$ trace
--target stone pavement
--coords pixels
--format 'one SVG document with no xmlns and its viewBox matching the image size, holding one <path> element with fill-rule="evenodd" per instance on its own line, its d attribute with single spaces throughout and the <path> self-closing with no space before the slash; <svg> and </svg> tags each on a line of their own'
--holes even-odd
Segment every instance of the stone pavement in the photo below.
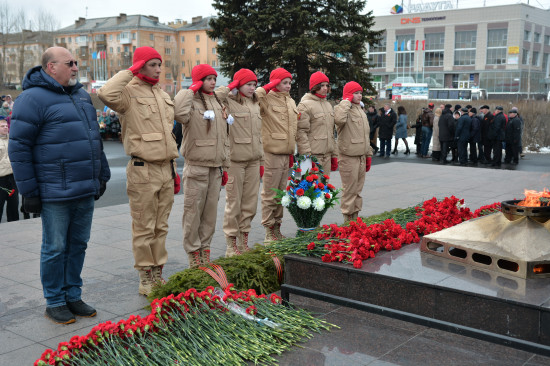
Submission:
<svg viewBox="0 0 550 366">
<path fill-rule="evenodd" d="M 25 220 L 0 224 L 0 365 L 31 365 L 46 348 L 51 348 L 77 334 L 87 334 L 94 325 L 108 320 L 117 321 L 133 314 L 146 315 L 148 302 L 138 294 L 138 276 L 133 267 L 131 244 L 131 218 L 128 204 L 96 208 L 83 274 L 83 299 L 96 307 L 99 314 L 94 318 L 78 318 L 76 323 L 66 326 L 54 324 L 44 317 L 45 302 L 42 295 L 39 273 L 39 257 L 41 241 L 41 219 Z M 525 352 L 427 328 L 388 318 L 306 299 L 293 297 L 299 306 L 312 309 L 342 329 L 318 335 L 304 344 L 305 348 L 296 348 L 279 357 L 282 365 L 477 365 L 550 365 L 550 359 Z M 361 216 L 366 216 L 413 205 L 435 196 L 439 198 L 452 195 L 465 199 L 467 205 L 474 210 L 484 204 L 522 197 L 524 188 L 539 190 L 550 186 L 550 173 L 483 169 L 478 168 L 390 162 L 374 165 L 367 178 L 363 192 L 364 201 Z M 169 221 L 170 229 L 166 243 L 170 257 L 164 271 L 169 275 L 188 267 L 187 257 L 183 249 L 181 221 L 183 206 L 183 194 L 175 196 L 175 202 Z M 221 227 L 226 194 L 222 191 L 218 208 L 217 228 L 212 244 L 213 259 L 225 254 L 225 241 Z M 250 242 L 261 242 L 264 234 L 259 215 L 253 221 Z M 344 219 L 336 207 L 328 211 L 322 223 L 342 223 Z M 290 215 L 286 212 L 282 229 L 284 235 L 294 235 L 296 228 Z M 332 172 L 332 184 L 341 188 L 340 174 Z"/>
</svg>

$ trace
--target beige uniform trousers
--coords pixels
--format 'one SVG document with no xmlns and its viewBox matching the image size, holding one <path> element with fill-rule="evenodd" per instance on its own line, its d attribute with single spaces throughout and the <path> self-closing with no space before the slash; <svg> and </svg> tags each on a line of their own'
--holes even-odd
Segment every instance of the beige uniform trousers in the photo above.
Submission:
<svg viewBox="0 0 550 366">
<path fill-rule="evenodd" d="M 209 249 L 212 238 L 215 231 L 217 208 L 221 186 L 221 172 L 219 167 L 209 167 L 185 164 L 182 175 L 184 198 L 184 210 L 182 219 L 183 233 L 183 245 L 186 252 L 189 253 L 194 252 L 200 249 Z"/>
<path fill-rule="evenodd" d="M 264 151 L 264 173 L 262 190 L 261 194 L 262 204 L 262 219 L 261 224 L 265 227 L 269 227 L 281 223 L 283 215 L 283 206 L 274 199 L 276 192 L 271 189 L 274 188 L 282 190 L 286 188 L 289 170 L 289 154 L 272 154 Z"/>
<path fill-rule="evenodd" d="M 363 201 L 361 194 L 364 185 L 366 172 L 366 158 L 364 155 L 360 156 L 348 156 L 340 154 L 339 159 L 339 167 L 342 183 L 343 191 L 340 202 L 342 214 L 347 215 L 355 214 L 361 210 Z"/>
<path fill-rule="evenodd" d="M 155 164 L 132 158 L 127 166 L 127 191 L 132 219 L 132 245 L 136 269 L 153 266 L 160 266 L 165 264 L 168 256 L 166 251 L 165 242 L 168 231 L 168 219 L 174 200 L 174 182 L 172 176 L 171 162 Z"/>
<path fill-rule="evenodd" d="M 330 176 L 331 170 L 331 154 L 319 155 L 321 154 L 311 154 L 317 158 L 319 164 L 321 165 L 323 170 L 326 175 Z"/>
<path fill-rule="evenodd" d="M 258 197 L 260 182 L 260 159 L 246 162 L 238 162 L 232 161 L 228 173 L 228 181 L 225 187 L 226 193 L 226 203 L 224 216 L 223 229 L 225 236 L 238 237 L 240 233 L 250 232 L 251 226 L 251 222 L 255 216 L 257 211 Z"/>
</svg>

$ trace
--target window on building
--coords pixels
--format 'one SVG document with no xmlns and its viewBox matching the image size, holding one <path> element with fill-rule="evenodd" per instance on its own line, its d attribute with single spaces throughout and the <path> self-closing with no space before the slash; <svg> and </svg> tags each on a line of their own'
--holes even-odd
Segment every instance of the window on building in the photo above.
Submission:
<svg viewBox="0 0 550 366">
<path fill-rule="evenodd" d="M 200 35 L 196 35 L 196 42 L 200 42 Z"/>
<path fill-rule="evenodd" d="M 524 41 L 530 41 L 531 39 L 531 31 L 529 30 L 524 30 Z"/>
<path fill-rule="evenodd" d="M 165 35 L 165 42 L 170 42 L 171 40 L 171 36 L 169 35 Z"/>
<path fill-rule="evenodd" d="M 133 47 L 133 52 L 135 52 L 136 48 L 135 44 Z"/>
<path fill-rule="evenodd" d="M 369 62 L 372 68 L 386 68 L 386 35 L 384 35 L 377 44 L 369 45 Z"/>
<path fill-rule="evenodd" d="M 429 33 L 424 36 L 425 39 L 424 66 L 440 67 L 443 66 L 444 56 L 444 33 Z M 419 50 L 421 47 L 419 44 Z"/>
<path fill-rule="evenodd" d="M 185 37 L 183 36 L 181 36 L 181 42 L 185 42 Z"/>
<path fill-rule="evenodd" d="M 212 54 L 216 54 L 216 48 L 212 48 Z"/>
<path fill-rule="evenodd" d="M 172 79 L 172 77 L 171 73 L 166 73 L 165 78 L 168 79 Z"/>
<path fill-rule="evenodd" d="M 545 35 L 544 38 L 544 43 L 545 45 L 549 45 L 550 47 L 550 35 Z"/>
<path fill-rule="evenodd" d="M 200 54 L 200 48 L 196 48 L 196 54 Z"/>
<path fill-rule="evenodd" d="M 200 65 L 200 61 L 198 59 L 196 62 L 196 65 Z"/>
<path fill-rule="evenodd" d="M 171 67 L 171 61 L 169 60 L 167 60 L 164 62 L 164 66 L 167 67 Z"/>
<path fill-rule="evenodd" d="M 111 33 L 109 36 L 109 40 L 112 41 L 113 40 L 113 36 Z"/>
<path fill-rule="evenodd" d="M 165 48 L 165 53 L 166 55 L 170 55 L 171 53 L 171 48 Z"/>
<path fill-rule="evenodd" d="M 72 43 L 72 37 L 68 37 L 68 42 L 69 44 Z"/>
<path fill-rule="evenodd" d="M 185 55 L 185 49 L 181 49 L 181 55 Z"/>
<path fill-rule="evenodd" d="M 64 37 L 62 38 L 61 39 L 61 43 L 65 43 L 66 42 Z M 13 49 L 12 50 L 13 52 Z"/>
<path fill-rule="evenodd" d="M 129 52 L 129 46 L 124 46 L 124 52 L 127 53 Z"/>
<path fill-rule="evenodd" d="M 181 64 L 182 67 L 185 67 L 185 61 L 182 61 Z"/>
<path fill-rule="evenodd" d="M 119 59 L 118 61 L 118 67 L 122 66 L 121 65 L 121 61 Z"/>
<path fill-rule="evenodd" d="M 533 51 L 532 62 L 532 66 L 539 66 L 540 56 L 539 58 L 540 52 L 538 51 Z"/>
<path fill-rule="evenodd" d="M 113 53 L 113 47 L 109 47 L 109 53 Z"/>
<path fill-rule="evenodd" d="M 548 67 L 549 65 L 549 53 L 545 53 L 543 54 L 542 69 L 543 71 L 545 76 L 547 76 L 550 71 Z"/>
<path fill-rule="evenodd" d="M 506 64 L 507 46 L 507 29 L 494 29 L 492 30 L 488 30 L 487 55 L 486 60 L 486 64 L 491 65 L 495 65 Z"/>
<path fill-rule="evenodd" d="M 522 64 L 524 65 L 528 65 L 529 63 L 529 50 L 523 49 L 522 56 Z"/>
<path fill-rule="evenodd" d="M 166 85 L 166 92 L 172 92 L 172 85 Z"/>
<path fill-rule="evenodd" d="M 182 80 L 185 79 L 185 73 L 183 73 L 182 72 L 181 77 Z"/>
<path fill-rule="evenodd" d="M 119 47 L 117 47 L 117 53 L 120 53 L 121 52 L 121 48 Z"/>
<path fill-rule="evenodd" d="M 397 68 L 404 67 L 412 67 L 414 64 L 414 56 L 415 44 L 414 33 L 409 35 L 399 35 L 396 37 L 397 43 Z"/>
<path fill-rule="evenodd" d="M 135 40 L 136 40 L 136 33 L 134 33 L 136 32 L 132 33 L 132 39 Z"/>
<path fill-rule="evenodd" d="M 540 43 L 541 41 L 541 34 L 537 32 L 535 32 L 534 35 L 534 42 L 536 43 Z"/>
<path fill-rule="evenodd" d="M 217 65 L 216 64 L 216 60 L 213 60 L 212 63 L 212 67 L 216 67 Z"/>
<path fill-rule="evenodd" d="M 475 65 L 476 49 L 476 31 L 460 31 L 455 33 L 455 49 L 454 66 L 462 66 Z"/>
<path fill-rule="evenodd" d="M 120 40 L 120 36 L 121 38 L 120 34 L 120 33 L 116 35 L 116 39 L 118 43 Z"/>
<path fill-rule="evenodd" d="M 154 34 L 150 34 L 149 37 L 151 41 L 154 41 Z"/>
</svg>

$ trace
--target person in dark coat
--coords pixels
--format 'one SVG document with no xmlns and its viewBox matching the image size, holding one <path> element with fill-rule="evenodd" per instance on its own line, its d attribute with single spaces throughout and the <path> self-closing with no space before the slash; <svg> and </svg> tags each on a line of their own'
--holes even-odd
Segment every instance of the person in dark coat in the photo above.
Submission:
<svg viewBox="0 0 550 366">
<path fill-rule="evenodd" d="M 372 148 L 375 154 L 377 153 L 379 149 L 377 145 L 376 130 L 378 128 L 377 123 L 378 125 L 378 114 L 375 107 L 373 105 L 369 105 L 366 113 L 369 124 L 370 130 L 370 136 L 369 134 L 370 141 L 370 145 Z"/>
<path fill-rule="evenodd" d="M 394 126 L 396 125 L 397 121 L 397 116 L 395 112 L 391 108 L 389 104 L 384 104 L 384 112 L 379 121 L 379 127 L 380 151 L 379 157 L 389 157 L 391 152 L 391 142 L 393 135 Z"/>
<path fill-rule="evenodd" d="M 502 142 L 505 138 L 505 134 L 506 118 L 503 112 L 503 106 L 497 106 L 495 110 L 493 122 L 489 126 L 488 137 L 491 142 L 494 157 L 492 162 L 491 167 L 500 168 L 502 160 Z"/>
<path fill-rule="evenodd" d="M 519 160 L 519 155 L 521 147 L 522 123 L 517 110 L 513 109 L 514 110 L 509 111 L 509 121 L 505 129 L 506 152 L 505 159 L 505 164 L 510 164 L 517 165 Z"/>
<path fill-rule="evenodd" d="M 454 138 L 454 120 L 451 109 L 452 105 L 446 104 L 438 123 L 439 131 L 439 139 L 441 143 L 441 155 L 440 164 L 448 164 L 447 155 L 449 151 L 452 142 Z"/>
<path fill-rule="evenodd" d="M 110 126 L 110 130 L 111 140 L 115 141 L 119 141 L 120 140 L 120 136 L 121 128 L 120 121 L 115 111 L 111 110 L 109 115 L 111 123 Z"/>
<path fill-rule="evenodd" d="M 471 119 L 468 113 L 468 107 L 463 107 L 460 111 L 461 115 L 457 122 L 455 133 L 455 140 L 457 143 L 458 154 L 459 162 L 460 166 L 467 166 L 467 152 L 468 144 L 470 137 Z"/>
<path fill-rule="evenodd" d="M 416 120 L 415 124 L 412 125 L 408 128 L 415 129 L 415 136 L 414 143 L 416 146 L 416 155 L 420 156 L 421 158 L 422 154 L 422 118 L 424 111 L 424 109 L 422 109 Z"/>
<path fill-rule="evenodd" d="M 24 209 L 30 213 L 41 213 L 42 229 L 42 239 L 40 259 L 40 277 L 46 302 L 46 316 L 55 322 L 65 324 L 75 322 L 75 316 L 95 317 L 97 310 L 81 301 L 82 273 L 86 250 L 91 231 L 94 203 L 105 191 L 107 182 L 111 176 L 109 166 L 104 152 L 95 110 L 89 95 L 78 81 L 78 63 L 68 49 L 61 47 L 47 48 L 42 57 L 42 65 L 31 68 L 26 74 L 22 84 L 23 90 L 14 106 L 12 128 L 10 132 L 8 151 L 16 183 L 22 197 Z"/>
<path fill-rule="evenodd" d="M 477 167 L 478 161 L 478 147 L 480 151 L 482 149 L 481 140 L 481 130 L 480 132 L 481 125 L 481 121 L 477 115 L 477 108 L 471 108 L 468 113 L 471 119 L 470 136 L 469 144 L 470 152 L 470 163 Z"/>
<path fill-rule="evenodd" d="M 489 126 L 493 123 L 494 115 L 490 111 L 489 105 L 483 105 L 480 109 L 483 117 L 481 119 L 481 130 L 480 128 L 481 136 L 481 144 L 483 148 L 482 154 L 480 151 L 480 159 L 482 164 L 490 164 L 492 160 L 492 146 L 488 136 L 489 132 Z"/>
</svg>

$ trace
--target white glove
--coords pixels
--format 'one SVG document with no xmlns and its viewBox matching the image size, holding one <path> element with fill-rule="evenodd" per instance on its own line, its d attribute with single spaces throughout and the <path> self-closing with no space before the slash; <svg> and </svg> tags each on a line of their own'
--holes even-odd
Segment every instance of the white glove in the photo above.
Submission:
<svg viewBox="0 0 550 366">
<path fill-rule="evenodd" d="M 230 113 L 228 117 L 226 120 L 229 125 L 232 125 L 234 123 L 234 119 Z"/>
<path fill-rule="evenodd" d="M 215 118 L 215 114 L 213 110 L 208 110 L 204 112 L 204 114 L 203 118 L 209 120 L 214 120 Z"/>
</svg>

